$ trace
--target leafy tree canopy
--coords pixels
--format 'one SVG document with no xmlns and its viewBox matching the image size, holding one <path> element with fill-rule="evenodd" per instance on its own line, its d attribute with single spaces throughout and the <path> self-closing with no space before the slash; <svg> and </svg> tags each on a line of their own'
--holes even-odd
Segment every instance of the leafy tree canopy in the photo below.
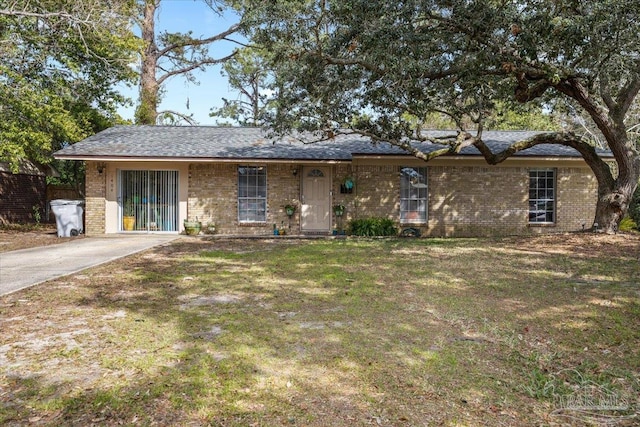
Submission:
<svg viewBox="0 0 640 427">
<path fill-rule="evenodd" d="M 465 146 L 474 145 L 491 165 L 500 162 L 517 152 L 542 143 L 562 144 L 573 147 L 585 158 L 598 180 L 599 196 L 595 221 L 606 231 L 614 231 L 627 208 L 640 174 L 640 156 L 637 142 L 629 130 L 638 120 L 629 111 L 640 89 L 640 3 L 635 0 L 425 0 L 413 0 L 398 2 L 373 2 L 369 0 L 291 0 L 268 2 L 248 0 L 245 4 L 247 15 L 257 20 L 253 39 L 272 52 L 277 78 L 277 109 L 269 119 L 275 131 L 284 133 L 294 129 L 316 131 L 325 137 L 341 132 L 355 132 L 392 143 L 425 160 L 441 155 L 455 153 Z M 502 152 L 493 154 L 482 141 L 482 132 L 489 124 L 498 107 L 519 104 L 581 113 L 588 118 L 618 163 L 618 176 L 613 176 L 608 165 L 593 147 L 593 142 L 568 131 L 543 133 L 527 141 L 520 141 Z M 449 117 L 459 131 L 447 140 L 431 140 L 421 130 L 435 112 Z M 442 150 L 423 154 L 416 143 L 426 140 L 442 145 Z"/>
<path fill-rule="evenodd" d="M 113 88 L 116 82 L 130 80 L 133 76 L 130 66 L 137 45 L 130 31 L 131 2 L 127 0 L 114 0 L 107 2 L 96 0 L 42 0 L 37 2 L 11 2 L 0 7 L 0 105 L 2 119 L 0 123 L 0 158 L 16 167 L 21 159 L 27 158 L 42 163 L 50 162 L 50 153 L 65 144 L 72 143 L 106 126 L 116 118 L 115 109 L 123 99 Z"/>
</svg>

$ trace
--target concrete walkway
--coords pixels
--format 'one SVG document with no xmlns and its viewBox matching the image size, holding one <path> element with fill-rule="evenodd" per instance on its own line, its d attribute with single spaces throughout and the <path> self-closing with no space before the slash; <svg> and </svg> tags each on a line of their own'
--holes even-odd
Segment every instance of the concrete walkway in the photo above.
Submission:
<svg viewBox="0 0 640 427">
<path fill-rule="evenodd" d="M 165 244 L 180 237 L 179 235 L 146 234 L 142 235 L 126 235 L 87 237 L 58 244 L 9 252 L 0 253 L 0 295 L 4 295 L 56 278 L 70 274 L 160 245 Z"/>
</svg>

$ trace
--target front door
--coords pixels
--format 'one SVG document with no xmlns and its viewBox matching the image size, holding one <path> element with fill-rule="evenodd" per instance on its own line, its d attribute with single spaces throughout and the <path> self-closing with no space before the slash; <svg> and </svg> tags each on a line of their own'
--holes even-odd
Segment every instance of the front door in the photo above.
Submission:
<svg viewBox="0 0 640 427">
<path fill-rule="evenodd" d="M 329 232 L 331 227 L 331 184 L 330 167 L 303 167 L 302 188 L 301 225 L 302 231 L 313 232 Z"/>
</svg>

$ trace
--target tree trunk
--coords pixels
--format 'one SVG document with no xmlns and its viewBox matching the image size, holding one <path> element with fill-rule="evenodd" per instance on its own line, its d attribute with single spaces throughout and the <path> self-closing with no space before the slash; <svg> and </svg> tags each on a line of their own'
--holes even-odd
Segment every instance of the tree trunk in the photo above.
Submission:
<svg viewBox="0 0 640 427">
<path fill-rule="evenodd" d="M 156 76 L 156 72 L 158 57 L 158 50 L 155 40 L 155 12 L 157 8 L 156 0 L 145 0 L 143 19 L 141 25 L 142 39 L 145 45 L 145 50 L 143 54 L 141 65 L 140 96 L 139 104 L 135 114 L 135 120 L 137 124 L 150 125 L 155 125 L 157 120 L 157 114 L 159 87 Z"/>
<path fill-rule="evenodd" d="M 612 188 L 599 182 L 598 195 L 595 217 L 593 227 L 593 231 L 600 231 L 609 234 L 613 234 L 617 232 L 620 223 L 626 213 L 627 212 L 637 185 L 640 174 L 637 169 L 633 173 L 625 174 L 626 178 L 622 179 L 619 177 Z"/>
</svg>

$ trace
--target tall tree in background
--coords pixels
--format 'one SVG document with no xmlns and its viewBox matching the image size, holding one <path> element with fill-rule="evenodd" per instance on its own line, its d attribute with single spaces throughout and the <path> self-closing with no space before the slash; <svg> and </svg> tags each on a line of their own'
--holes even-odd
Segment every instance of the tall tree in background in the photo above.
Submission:
<svg viewBox="0 0 640 427">
<path fill-rule="evenodd" d="M 428 160 L 441 155 L 457 153 L 465 146 L 475 146 L 489 164 L 498 164 L 518 152 L 540 144 L 560 144 L 578 150 L 599 182 L 595 221 L 605 232 L 614 232 L 627 210 L 640 175 L 640 154 L 637 137 L 628 130 L 637 125 L 636 115 L 628 114 L 640 90 L 640 3 L 636 0 L 565 1 L 547 0 L 477 0 L 412 0 L 400 2 L 373 2 L 369 0 L 297 0 L 269 2 L 247 0 L 247 15 L 263 22 L 255 31 L 253 39 L 273 54 L 278 89 L 277 110 L 269 119 L 274 130 L 283 134 L 293 129 L 316 131 L 325 138 L 340 132 L 354 132 L 401 147 L 418 158 Z M 594 147 L 592 138 L 587 139 L 567 130 L 540 134 L 530 139 L 517 142 L 501 152 L 492 153 L 483 140 L 485 125 L 497 102 L 544 105 L 582 113 L 592 124 L 617 163 L 617 175 Z M 459 130 L 448 139 L 431 139 L 422 131 L 421 119 L 435 112 L 448 115 Z M 441 144 L 441 149 L 428 153 L 420 150 L 420 143 Z"/>
<path fill-rule="evenodd" d="M 161 98 L 161 87 L 170 77 L 181 76 L 191 82 L 195 82 L 193 71 L 202 70 L 209 66 L 219 64 L 232 57 L 233 53 L 220 58 L 214 58 L 209 53 L 209 49 L 213 43 L 225 40 L 230 41 L 229 37 L 240 29 L 239 24 L 234 24 L 225 30 L 212 36 L 199 38 L 193 36 L 192 32 L 184 33 L 170 33 L 166 31 L 156 34 L 155 24 L 158 11 L 161 5 L 161 0 L 139 0 L 140 13 L 141 17 L 139 23 L 144 50 L 141 58 L 139 104 L 136 110 L 135 119 L 137 124 L 155 125 L 161 120 L 173 123 L 184 121 L 190 124 L 194 123 L 190 116 L 176 111 L 157 111 Z M 215 11 L 221 14 L 223 3 L 214 0 L 203 0 Z"/>
<path fill-rule="evenodd" d="M 4 2 L 0 7 L 0 149 L 0 159 L 9 162 L 15 169 L 21 160 L 27 159 L 41 163 L 51 162 L 50 153 L 65 144 L 75 142 L 101 129 L 117 119 L 116 108 L 123 99 L 113 88 L 116 83 L 134 78 L 134 74 L 129 66 L 137 50 L 137 44 L 130 25 L 134 2 L 127 0 L 48 0 L 35 2 Z"/>
<path fill-rule="evenodd" d="M 269 104 L 269 94 L 272 93 L 271 80 L 267 62 L 265 58 L 266 52 L 262 52 L 258 49 L 248 47 L 238 51 L 236 55 L 224 64 L 221 73 L 228 78 L 230 87 L 239 92 L 239 97 L 234 100 L 223 99 L 223 107 L 211 110 L 210 116 L 230 119 L 242 126 L 249 126 L 254 127 L 261 126 L 264 122 L 263 117 Z"/>
</svg>

